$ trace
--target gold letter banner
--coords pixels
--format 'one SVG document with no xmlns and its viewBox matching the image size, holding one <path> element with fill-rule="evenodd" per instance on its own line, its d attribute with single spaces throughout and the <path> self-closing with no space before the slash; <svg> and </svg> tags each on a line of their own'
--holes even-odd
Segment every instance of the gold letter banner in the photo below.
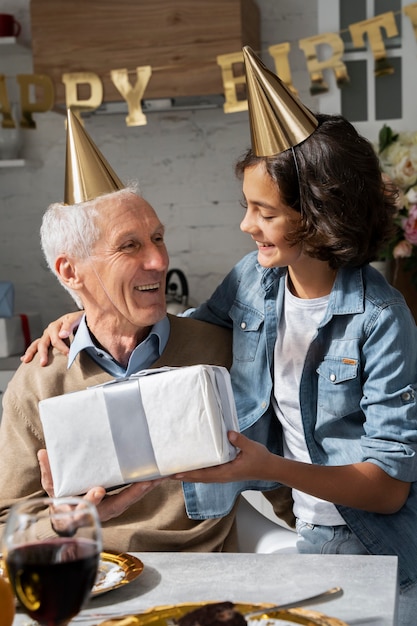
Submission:
<svg viewBox="0 0 417 626">
<path fill-rule="evenodd" d="M 290 45 L 289 41 L 284 43 L 271 46 L 268 48 L 268 52 L 274 60 L 276 73 L 289 90 L 294 96 L 298 97 L 298 92 L 292 83 L 292 76 L 288 57 L 290 50 Z"/>
<path fill-rule="evenodd" d="M 306 58 L 307 66 L 311 79 L 310 92 L 313 96 L 329 91 L 328 84 L 324 81 L 323 72 L 324 69 L 332 69 L 335 75 L 338 88 L 349 82 L 346 66 L 341 60 L 344 52 L 344 43 L 340 36 L 335 33 L 327 33 L 299 40 L 299 46 L 304 52 Z M 318 60 L 316 50 L 319 45 L 328 45 L 332 51 L 331 55 L 328 59 L 321 61 Z"/>
<path fill-rule="evenodd" d="M 304 53 L 311 82 L 310 93 L 315 96 L 326 92 L 330 89 L 324 79 L 323 71 L 329 69 L 333 71 L 339 88 L 348 83 L 349 79 L 346 66 L 343 62 L 344 44 L 338 33 L 325 33 L 298 40 L 299 47 Z M 381 31 L 385 29 L 386 37 L 391 38 L 399 36 L 394 12 L 390 11 L 350 25 L 349 30 L 354 48 L 364 48 L 366 34 L 375 62 L 375 77 L 391 74 L 395 71 L 388 61 Z M 20 91 L 22 116 L 19 125 L 28 128 L 37 128 L 31 114 L 37 112 L 44 112 L 53 108 L 55 95 L 52 79 L 47 76 L 38 74 L 17 75 Z M 96 110 L 101 104 L 103 99 L 103 83 L 95 72 L 87 72 L 63 73 L 62 81 L 65 85 L 66 107 L 71 109 L 81 122 L 80 112 Z M 221 70 L 225 101 L 223 108 L 225 113 L 244 111 L 248 109 L 243 53 L 240 51 L 217 56 L 216 60 Z M 145 125 L 148 121 L 142 110 L 142 99 L 152 74 L 152 66 L 136 67 L 136 82 L 133 86 L 129 80 L 129 74 L 134 73 L 126 69 L 110 70 L 110 75 L 113 83 L 128 104 L 128 115 L 125 119 L 127 126 Z M 290 93 L 297 97 L 298 93 L 292 82 L 292 78 L 289 60 L 291 42 L 285 42 L 268 47 L 268 51 L 275 63 L 275 71 Z M 0 115 L 2 115 L 2 127 L 15 127 L 8 96 L 5 75 L 0 74 Z M 417 41 L 417 1 L 405 7 L 401 10 L 410 20 Z M 317 54 L 318 46 L 327 46 L 331 51 L 320 61 Z M 37 87 L 35 102 L 30 101 L 29 93 L 31 85 Z"/>
<path fill-rule="evenodd" d="M 74 111 L 91 111 L 96 109 L 101 105 L 103 97 L 103 85 L 101 80 L 98 75 L 92 72 L 79 72 L 75 73 L 64 73 L 62 76 L 62 81 L 65 85 L 66 89 L 66 107 Z M 82 86 L 86 86 L 89 91 L 89 97 L 79 98 L 79 90 Z"/>
<path fill-rule="evenodd" d="M 113 83 L 121 94 L 125 99 L 128 105 L 128 116 L 125 118 L 127 126 L 132 126 L 147 125 L 147 120 L 142 111 L 141 100 L 151 77 L 152 71 L 151 66 L 136 67 L 137 82 L 133 88 L 129 80 L 127 69 L 111 70 L 111 78 Z"/>
<path fill-rule="evenodd" d="M 35 129 L 36 125 L 32 117 L 32 113 L 39 113 L 48 111 L 53 107 L 55 95 L 53 82 L 50 77 L 42 74 L 22 75 L 16 76 L 20 87 L 20 94 L 21 114 L 20 127 L 27 128 Z M 31 84 L 35 86 L 41 89 L 43 98 L 39 100 L 39 89 L 36 91 L 37 97 L 36 102 L 31 102 L 29 93 Z"/>
<path fill-rule="evenodd" d="M 394 37 L 399 35 L 393 12 L 388 12 L 367 20 L 365 20 L 349 26 L 349 30 L 355 47 L 360 48 L 364 46 L 364 34 L 367 33 L 369 43 L 375 59 L 375 76 L 380 76 L 388 74 L 392 74 L 394 70 L 387 60 L 385 46 L 381 34 L 381 29 L 384 28 L 388 37 Z"/>
<path fill-rule="evenodd" d="M 222 78 L 224 90 L 225 102 L 223 107 L 224 113 L 232 113 L 247 110 L 248 107 L 245 88 L 246 82 L 243 63 L 243 52 L 237 52 L 224 55 L 217 56 L 217 63 L 221 68 Z M 235 75 L 235 66 L 237 66 L 237 70 L 240 71 L 238 75 Z M 244 99 L 237 97 L 242 95 L 244 92 Z"/>
<path fill-rule="evenodd" d="M 404 7 L 403 12 L 407 15 L 410 20 L 413 27 L 414 33 L 414 35 L 417 41 L 417 3 L 414 3 Z"/>
<path fill-rule="evenodd" d="M 11 113 L 11 109 L 6 86 L 5 78 L 5 74 L 0 74 L 0 112 L 3 118 L 2 123 L 2 128 L 15 128 L 15 124 Z"/>
</svg>

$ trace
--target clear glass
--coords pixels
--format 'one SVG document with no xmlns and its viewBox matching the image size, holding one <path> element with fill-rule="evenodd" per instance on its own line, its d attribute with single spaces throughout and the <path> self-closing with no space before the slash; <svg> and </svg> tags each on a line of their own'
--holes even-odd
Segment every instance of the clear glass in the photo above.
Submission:
<svg viewBox="0 0 417 626">
<path fill-rule="evenodd" d="M 16 504 L 10 509 L 3 536 L 2 549 L 8 576 L 17 597 L 24 611 L 42 626 L 64 626 L 78 613 L 89 596 L 97 575 L 100 553 L 102 548 L 101 527 L 95 506 L 80 497 L 69 498 L 46 498 L 30 499 Z"/>
</svg>

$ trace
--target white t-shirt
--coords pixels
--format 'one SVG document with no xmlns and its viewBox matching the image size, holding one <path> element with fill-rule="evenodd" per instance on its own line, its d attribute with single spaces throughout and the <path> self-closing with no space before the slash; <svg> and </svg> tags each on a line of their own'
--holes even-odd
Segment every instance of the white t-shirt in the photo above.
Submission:
<svg viewBox="0 0 417 626">
<path fill-rule="evenodd" d="M 327 308 L 329 296 L 312 299 L 302 299 L 294 296 L 286 285 L 283 310 L 281 318 L 278 322 L 278 330 L 274 353 L 274 406 L 277 416 L 283 427 L 284 443 L 284 457 L 311 464 L 311 459 L 306 445 L 300 409 L 299 394 L 299 385 L 307 351 Z M 308 523 L 332 526 L 346 523 L 333 504 L 297 490 L 293 489 L 294 509 L 295 516 Z"/>
</svg>

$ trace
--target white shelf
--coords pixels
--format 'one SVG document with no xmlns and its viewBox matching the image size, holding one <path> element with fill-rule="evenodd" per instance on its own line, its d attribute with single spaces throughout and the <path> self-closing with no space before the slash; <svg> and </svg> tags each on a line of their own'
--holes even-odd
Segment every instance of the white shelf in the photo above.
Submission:
<svg viewBox="0 0 417 626">
<path fill-rule="evenodd" d="M 7 58 L 13 55 L 13 56 L 22 54 L 26 57 L 31 53 L 31 49 L 17 38 L 15 37 L 0 37 L 1 57 L 3 58 Z"/>
<path fill-rule="evenodd" d="M 0 157 L 0 168 L 3 167 L 21 167 L 25 165 L 26 161 L 23 159 L 1 159 Z"/>
<path fill-rule="evenodd" d="M 11 45 L 9 44 L 15 45 L 17 42 L 17 38 L 12 36 L 8 37 L 0 37 L 0 45 Z"/>
</svg>

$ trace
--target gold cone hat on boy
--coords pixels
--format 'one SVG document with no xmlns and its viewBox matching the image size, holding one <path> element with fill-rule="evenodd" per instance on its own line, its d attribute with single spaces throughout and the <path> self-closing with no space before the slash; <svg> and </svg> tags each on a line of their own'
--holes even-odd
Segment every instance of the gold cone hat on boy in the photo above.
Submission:
<svg viewBox="0 0 417 626">
<path fill-rule="evenodd" d="M 248 106 L 250 125 L 252 148 L 256 156 L 273 156 L 299 144 L 310 136 L 318 126 L 318 121 L 308 108 L 303 105 L 290 91 L 282 81 L 266 67 L 249 46 L 244 46 L 243 51 L 246 76 Z"/>
<path fill-rule="evenodd" d="M 65 203 L 70 205 L 93 199 L 101 195 L 109 193 L 125 188 L 125 186 L 113 170 L 107 161 L 95 145 L 74 113 L 68 108 L 67 113 L 67 137 L 65 183 Z"/>
</svg>

